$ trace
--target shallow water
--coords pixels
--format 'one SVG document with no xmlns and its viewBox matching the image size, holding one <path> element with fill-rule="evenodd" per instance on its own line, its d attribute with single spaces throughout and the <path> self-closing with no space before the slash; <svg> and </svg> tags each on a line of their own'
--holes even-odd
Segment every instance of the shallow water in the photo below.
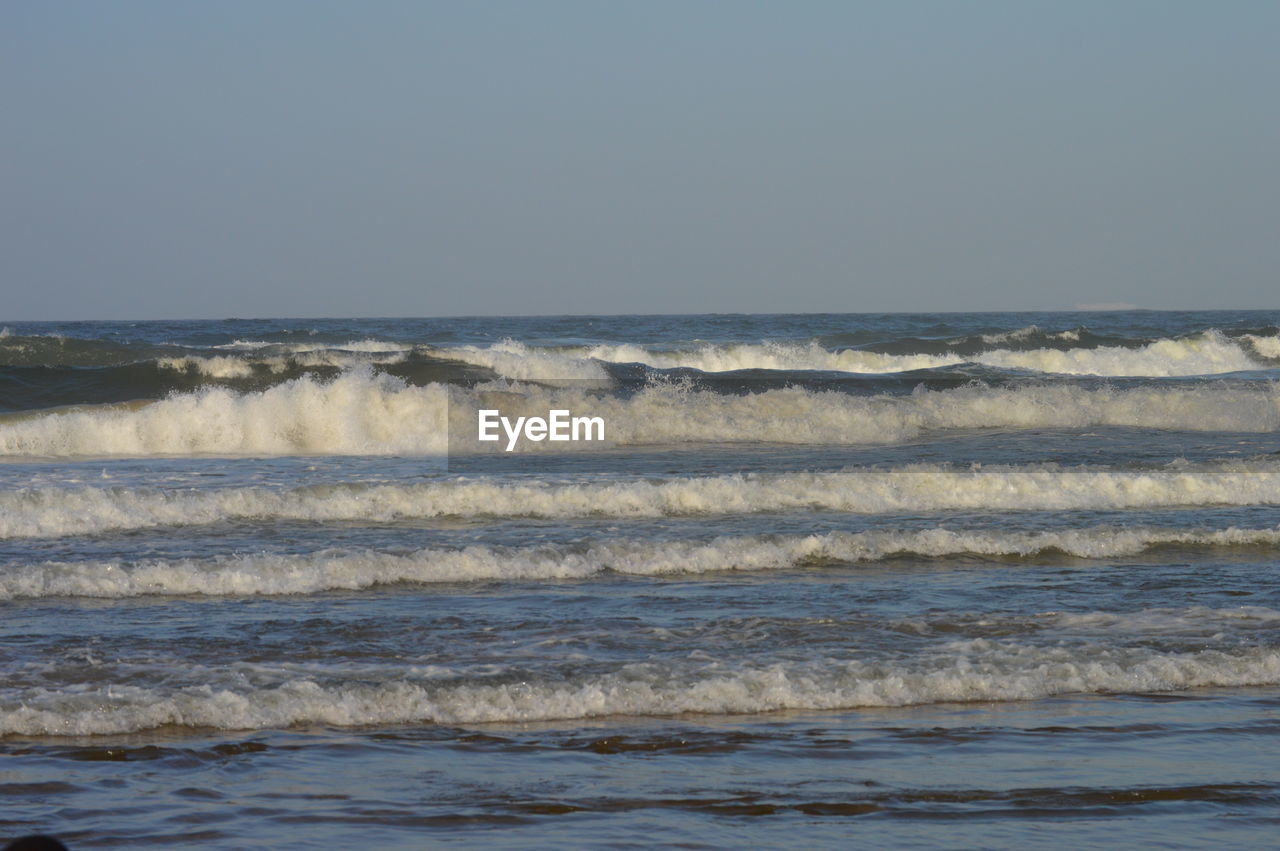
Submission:
<svg viewBox="0 0 1280 851">
<path fill-rule="evenodd" d="M 1280 823 L 1275 737 L 1280 721 L 1280 465 L 1280 313 L 1114 314 L 577 318 L 22 324 L 0 338 L 0 535 L 0 836 L 49 831 L 77 847 L 157 845 L 320 847 L 355 842 L 405 848 L 436 840 L 489 846 L 874 844 L 1009 847 L 1048 840 L 1077 846 L 1262 844 Z M 465 455 L 476 409 L 498 398 L 524 412 L 562 403 L 606 412 L 611 444 Z"/>
</svg>

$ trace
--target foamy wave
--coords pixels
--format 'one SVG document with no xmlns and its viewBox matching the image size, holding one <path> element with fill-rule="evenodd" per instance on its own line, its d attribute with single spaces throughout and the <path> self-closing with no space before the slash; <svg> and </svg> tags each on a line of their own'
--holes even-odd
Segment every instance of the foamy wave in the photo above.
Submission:
<svg viewBox="0 0 1280 851">
<path fill-rule="evenodd" d="M 398 353 L 403 354 L 412 348 L 406 344 L 368 339 L 355 341 L 349 341 L 339 344 L 333 344 L 322 346 L 300 346 L 292 343 L 289 350 L 297 352 L 324 350 L 336 350 L 367 353 Z"/>
<path fill-rule="evenodd" d="M 609 439 L 621 444 L 723 442 L 767 442 L 822 445 L 893 443 L 913 439 L 927 432 L 957 429 L 1006 428 L 1079 428 L 1108 425 L 1199 431 L 1265 432 L 1280 429 L 1280 388 L 1231 388 L 1200 386 L 1173 388 L 1089 389 L 1064 385 L 996 389 L 976 385 L 947 391 L 915 393 L 909 396 L 856 397 L 836 392 L 816 392 L 798 388 L 773 390 L 746 396 L 732 396 L 703 392 L 686 393 L 669 386 L 654 387 L 626 401 L 610 400 L 590 405 L 593 413 L 605 415 L 610 425 Z"/>
<path fill-rule="evenodd" d="M 1087 630 L 1096 633 L 1112 631 L 1124 634 L 1167 635 L 1217 633 L 1227 630 L 1273 630 L 1280 622 L 1280 611 L 1264 607 L 1244 606 L 1233 608 L 1215 608 L 1204 606 L 1196 606 L 1183 609 L 1150 609 L 1133 612 L 1092 612 L 1076 613 L 1058 612 L 1052 614 L 1052 626 L 1076 631 Z"/>
<path fill-rule="evenodd" d="M 1280 336 L 1270 336 L 1244 335 L 1243 337 L 1252 347 L 1255 353 L 1263 358 L 1280 360 Z"/>
<path fill-rule="evenodd" d="M 426 549 L 407 554 L 333 550 L 301 555 L 259 554 L 210 559 L 151 560 L 132 562 L 51 562 L 9 567 L 0 578 L 0 599 L 37 598 L 56 596 L 122 598 L 150 595 L 193 595 L 226 596 L 304 594 L 333 590 L 358 590 L 385 584 L 510 580 L 585 579 L 607 571 L 633 575 L 694 574 L 735 570 L 767 570 L 819 564 L 876 562 L 895 556 L 932 558 L 961 555 L 1015 558 L 1059 554 L 1092 560 L 1136 555 L 1154 547 L 1176 545 L 1203 547 L 1274 547 L 1280 544 L 1280 529 L 1175 530 L 1099 527 L 1051 532 L 1015 533 L 938 529 L 789 536 L 721 537 L 708 542 L 605 541 L 590 545 L 547 545 L 523 548 L 474 546 L 458 549 Z"/>
<path fill-rule="evenodd" d="M 188 372 L 215 379 L 234 379 L 251 377 L 258 368 L 274 374 L 280 374 L 292 369 L 303 368 L 330 367 L 346 370 L 354 370 L 370 364 L 384 365 L 402 362 L 408 355 L 408 349 L 369 350 L 371 351 L 315 348 L 300 350 L 287 355 L 245 357 L 239 356 L 189 356 L 158 359 L 157 364 L 160 368 L 181 372 Z"/>
<path fill-rule="evenodd" d="M 1188 338 L 1158 340 L 1140 348 L 1102 347 L 1090 349 L 1076 348 L 1064 350 L 1044 349 L 1029 351 L 999 350 L 981 353 L 971 359 L 975 362 L 995 367 L 1024 369 L 1047 373 L 1082 375 L 1167 377 L 1218 374 L 1259 369 L 1263 367 L 1235 342 L 1215 330 Z"/>
<path fill-rule="evenodd" d="M 229 343 L 215 345 L 210 348 L 217 349 L 241 349 L 250 350 L 268 347 L 276 344 L 268 341 L 248 340 L 237 339 Z"/>
<path fill-rule="evenodd" d="M 211 348 L 254 351 L 269 348 L 285 353 L 299 353 L 325 351 L 340 351 L 370 353 L 404 353 L 412 348 L 407 344 L 368 339 L 347 341 L 342 343 L 288 343 L 253 340 L 237 340 L 233 342 L 214 346 Z"/>
<path fill-rule="evenodd" d="M 556 351 L 527 346 L 520 342 L 508 339 L 487 347 L 466 346 L 433 350 L 437 356 L 485 367 L 505 377 L 518 380 L 608 380 L 608 372 L 588 354 L 562 354 Z"/>
<path fill-rule="evenodd" d="M 1051 339 L 1073 342 L 1080 341 L 1080 329 L 1073 329 L 1050 333 L 1043 332 L 1039 326 L 1033 324 L 1022 328 L 1007 332 L 980 335 L 983 342 L 990 344 L 1005 343 L 1028 339 L 1038 335 Z"/>
<path fill-rule="evenodd" d="M 235 488 L 189 491 L 114 488 L 28 489 L 0 493 L 0 537 L 51 537 L 173 525 L 202 525 L 241 519 L 381 522 L 438 517 L 645 517 L 738 514 L 808 510 L 873 514 L 978 509 L 997 511 L 1040 510 L 1112 510 L 1174 506 L 1280 504 L 1280 466 L 1272 463 L 1119 472 L 1104 468 L 996 467 L 968 470 L 926 464 L 895 469 L 560 484 L 461 479 L 408 485 L 327 485 L 293 489 Z"/>
<path fill-rule="evenodd" d="M 695 350 L 663 351 L 630 344 L 548 349 L 532 348 L 510 341 L 487 348 L 469 347 L 440 350 L 442 355 L 485 366 L 511 378 L 594 378 L 602 375 L 597 361 L 644 364 L 658 368 L 691 368 L 706 372 L 745 370 L 814 370 L 869 374 L 883 374 L 975 363 L 992 367 L 1071 375 L 1170 377 L 1219 374 L 1263 368 L 1241 345 L 1214 330 L 1191 337 L 1159 340 L 1139 348 L 1114 347 L 1020 350 L 997 349 L 972 355 L 954 353 L 893 355 L 852 349 L 831 351 L 814 342 L 806 344 L 773 342 L 706 346 Z M 1040 332 L 1034 327 L 992 336 L 989 342 L 1008 342 Z M 1258 338 L 1265 342 L 1252 344 L 1261 355 L 1271 350 L 1270 338 Z M 1068 331 L 1054 336 L 1069 341 L 1078 332 Z"/>
<path fill-rule="evenodd" d="M 302 377 L 263 391 L 240 394 L 216 387 L 147 404 L 113 405 L 0 417 L 1 456 L 324 454 L 435 454 L 447 451 L 446 419 L 452 431 L 454 451 L 481 447 L 474 440 L 478 408 L 501 408 L 506 416 L 546 416 L 547 410 L 562 409 L 606 419 L 608 441 L 619 446 L 754 442 L 820 445 L 877 444 L 910 440 L 928 432 L 956 429 L 1122 426 L 1199 431 L 1269 432 L 1280 429 L 1280 387 L 1085 388 L 1063 385 L 1011 388 L 968 387 L 902 396 L 862 397 L 790 387 L 737 397 L 660 383 L 625 399 L 578 388 L 553 388 L 496 382 L 451 391 L 441 385 L 411 386 L 389 376 L 354 370 L 328 383 Z M 577 451 L 596 448 L 582 443 L 520 442 L 519 451 Z"/>
<path fill-rule="evenodd" d="M 913 355 L 891 355 L 851 350 L 832 352 L 817 344 L 767 343 L 712 345 L 690 351 L 655 351 L 641 346 L 628 344 L 581 347 L 535 348 L 510 340 L 491 347 L 464 347 L 438 350 L 440 355 L 491 368 L 505 377 L 521 379 L 598 378 L 608 375 L 599 362 L 640 363 L 662 369 L 691 368 L 706 372 L 719 372 L 754 369 L 769 370 L 821 370 L 860 373 L 887 373 L 944 366 L 961 362 L 957 356 Z"/>
<path fill-rule="evenodd" d="M 302 378 L 259 392 L 240 395 L 218 387 L 142 405 L 111 405 L 11 417 L 0 425 L 0 455 L 18 456 L 189 455 L 442 453 L 447 450 L 445 425 L 447 389 L 439 386 L 411 387 L 385 376 L 351 372 L 325 384 Z"/>
<path fill-rule="evenodd" d="M 245 378 L 254 374 L 251 363 L 238 357 L 226 356 L 201 357 L 196 355 L 177 358 L 163 358 L 156 361 L 158 367 L 178 372 L 190 372 L 217 379 L 228 379 Z"/>
<path fill-rule="evenodd" d="M 0 699 L 0 734 L 70 736 L 132 733 L 171 725 L 225 729 L 265 729 L 314 724 L 348 727 L 405 723 L 453 724 L 581 719 L 608 716 L 668 716 L 686 713 L 743 714 L 790 710 L 832 710 L 953 702 L 1034 700 L 1054 695 L 1089 693 L 1153 693 L 1200 688 L 1280 684 L 1280 652 L 1270 646 L 1178 653 L 1100 644 L 1044 647 L 1008 641 L 976 640 L 953 642 L 927 656 L 895 662 L 830 659 L 728 666 L 720 663 L 654 662 L 620 665 L 613 671 L 564 677 L 512 671 L 507 677 L 438 677 L 407 667 L 397 673 L 379 669 L 311 679 L 283 669 L 266 684 L 261 670 L 253 678 L 229 676 L 209 669 L 189 672 L 210 682 L 188 686 L 95 685 L 61 692 L 42 688 L 12 689 Z"/>
</svg>

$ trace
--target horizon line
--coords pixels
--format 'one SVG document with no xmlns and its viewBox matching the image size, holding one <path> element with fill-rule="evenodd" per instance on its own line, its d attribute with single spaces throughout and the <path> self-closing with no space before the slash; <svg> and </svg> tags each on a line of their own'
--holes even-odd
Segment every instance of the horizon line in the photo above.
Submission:
<svg viewBox="0 0 1280 851">
<path fill-rule="evenodd" d="M 365 321 L 394 320 L 457 319 L 601 318 L 729 316 L 842 316 L 1028 314 L 1122 313 L 1234 313 L 1280 311 L 1280 307 L 1232 308 L 1156 308 L 1099 304 L 1050 309 L 950 310 L 933 311 L 911 310 L 879 311 L 805 311 L 699 312 L 653 313 L 561 313 L 499 314 L 377 315 L 352 316 L 346 315 L 284 315 L 191 317 L 16 319 L 0 319 L 0 331 L 8 323 L 135 322 L 218 322 L 338 320 Z"/>
</svg>

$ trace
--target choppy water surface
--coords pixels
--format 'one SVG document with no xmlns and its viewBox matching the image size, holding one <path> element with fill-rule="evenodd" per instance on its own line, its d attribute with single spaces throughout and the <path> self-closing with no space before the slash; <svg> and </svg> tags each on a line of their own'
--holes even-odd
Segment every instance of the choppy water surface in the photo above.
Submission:
<svg viewBox="0 0 1280 851">
<path fill-rule="evenodd" d="M 8 324 L 0 347 L 0 836 L 49 831 L 75 846 L 325 847 L 351 843 L 412 848 L 436 840 L 481 845 L 953 845 L 1261 844 L 1280 823 L 1280 586 L 1280 312 L 642 317 Z M 526 451 L 471 456 L 460 437 L 494 403 L 525 413 L 588 408 L 609 420 L 608 447 L 530 445 Z"/>
</svg>

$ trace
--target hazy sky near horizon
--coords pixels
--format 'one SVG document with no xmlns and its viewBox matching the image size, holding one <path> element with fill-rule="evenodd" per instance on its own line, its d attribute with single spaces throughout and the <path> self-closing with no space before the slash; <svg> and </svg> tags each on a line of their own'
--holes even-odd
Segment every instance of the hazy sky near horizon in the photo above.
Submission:
<svg viewBox="0 0 1280 851">
<path fill-rule="evenodd" d="M 1103 302 L 1154 308 L 1279 307 L 1280 99 L 1279 2 L 760 2 L 712 0 L 426 2 L 9 0 L 0 11 L 0 320 L 299 316 L 1051 309 Z"/>
</svg>

